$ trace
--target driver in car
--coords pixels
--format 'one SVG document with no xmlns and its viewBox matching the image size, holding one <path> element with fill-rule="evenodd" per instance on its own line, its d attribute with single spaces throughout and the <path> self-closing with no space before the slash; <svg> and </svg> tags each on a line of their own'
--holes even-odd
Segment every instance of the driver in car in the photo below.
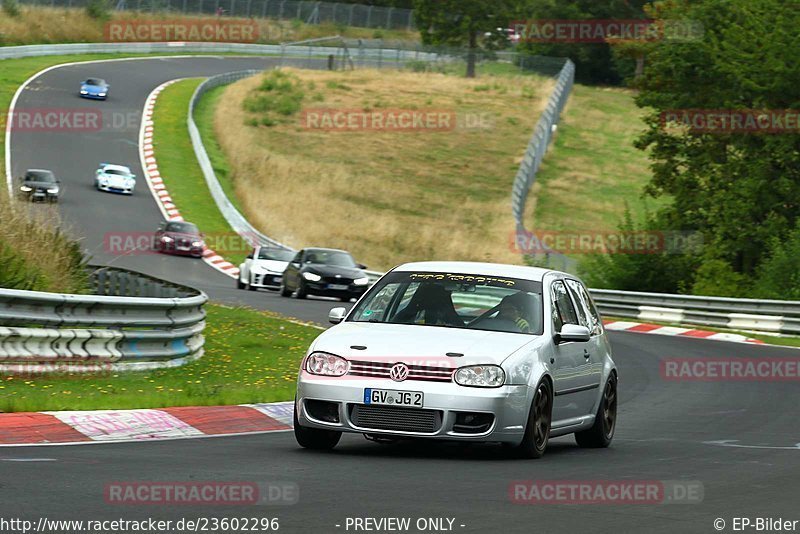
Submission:
<svg viewBox="0 0 800 534">
<path fill-rule="evenodd" d="M 524 293 L 518 293 L 506 297 L 502 299 L 499 305 L 499 312 L 496 318 L 507 320 L 513 322 L 519 329 L 521 333 L 532 333 L 530 324 L 524 315 L 525 304 L 524 300 L 526 297 Z"/>
</svg>

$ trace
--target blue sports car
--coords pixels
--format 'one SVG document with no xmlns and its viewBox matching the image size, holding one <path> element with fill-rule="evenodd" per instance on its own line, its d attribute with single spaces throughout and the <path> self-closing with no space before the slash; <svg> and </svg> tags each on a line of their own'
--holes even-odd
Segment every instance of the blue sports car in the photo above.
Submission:
<svg viewBox="0 0 800 534">
<path fill-rule="evenodd" d="M 89 78 L 81 83 L 80 92 L 80 96 L 83 98 L 87 98 L 105 100 L 108 94 L 109 86 L 105 80 L 97 78 Z"/>
</svg>

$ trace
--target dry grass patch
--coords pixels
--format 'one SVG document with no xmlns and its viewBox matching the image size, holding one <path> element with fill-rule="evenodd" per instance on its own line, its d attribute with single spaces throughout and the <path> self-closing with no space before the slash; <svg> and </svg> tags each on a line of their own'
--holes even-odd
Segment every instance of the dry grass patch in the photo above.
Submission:
<svg viewBox="0 0 800 534">
<path fill-rule="evenodd" d="M 509 249 L 509 235 L 514 228 L 510 205 L 511 184 L 534 126 L 554 85 L 551 79 L 526 76 L 489 77 L 473 80 L 432 73 L 358 71 L 350 72 L 321 72 L 285 69 L 294 86 L 286 92 L 302 95 L 301 113 L 280 113 L 285 104 L 270 100 L 273 111 L 264 111 L 257 105 L 245 110 L 242 103 L 264 95 L 261 76 L 230 85 L 215 112 L 215 133 L 230 162 L 232 183 L 248 218 L 261 230 L 296 247 L 315 245 L 347 248 L 372 268 L 383 269 L 405 261 L 429 259 L 484 260 L 518 263 L 520 257 Z M 456 117 L 481 117 L 489 127 L 441 131 L 391 132 L 387 131 L 327 132 L 301 127 L 302 112 L 317 108 L 370 110 L 393 109 L 441 110 L 456 113 Z"/>
<path fill-rule="evenodd" d="M 0 10 L 0 45 L 5 46 L 44 43 L 105 42 L 104 29 L 107 22 L 130 20 L 143 20 L 196 21 L 205 20 L 220 21 L 218 17 L 161 13 L 111 12 L 109 21 L 89 17 L 84 8 L 60 8 L 19 6 L 20 16 L 13 17 Z M 299 21 L 287 21 L 257 18 L 253 19 L 259 26 L 258 42 L 267 43 L 275 43 L 308 39 L 340 34 L 346 37 L 368 39 L 374 38 L 377 30 L 366 28 L 343 27 L 331 24 L 308 25 Z M 400 30 L 381 30 L 377 32 L 384 38 L 402 40 L 418 40 L 418 33 Z M 222 21 L 233 21 L 238 19 L 225 17 Z M 247 22 L 251 19 L 240 19 Z"/>
</svg>

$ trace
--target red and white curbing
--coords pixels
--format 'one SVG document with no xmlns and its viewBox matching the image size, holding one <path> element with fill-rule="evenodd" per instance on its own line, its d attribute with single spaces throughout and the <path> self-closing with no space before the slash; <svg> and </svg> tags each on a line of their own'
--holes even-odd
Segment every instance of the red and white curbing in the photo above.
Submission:
<svg viewBox="0 0 800 534">
<path fill-rule="evenodd" d="M 155 129 L 153 114 L 158 95 L 168 86 L 181 80 L 177 79 L 166 82 L 154 89 L 147 98 L 144 106 L 139 146 L 141 164 L 150 189 L 162 214 L 166 220 L 182 221 L 184 220 L 165 186 L 157 164 L 153 142 Z M 229 262 L 210 248 L 204 246 L 203 261 L 221 272 L 234 278 L 238 277 L 239 271 L 237 266 Z"/>
<path fill-rule="evenodd" d="M 0 414 L 0 447 L 43 445 L 66 445 L 115 442 L 134 442 L 227 436 L 286 431 L 292 429 L 293 411 L 293 402 L 223 406 L 198 406 L 155 409 L 78 411 L 41 412 Z"/>
<path fill-rule="evenodd" d="M 606 330 L 617 331 L 623 331 L 662 335 L 678 336 L 705 339 L 754 344 L 764 344 L 763 341 L 751 338 L 738 334 L 700 330 L 688 328 L 624 321 L 607 321 L 605 325 Z"/>
</svg>

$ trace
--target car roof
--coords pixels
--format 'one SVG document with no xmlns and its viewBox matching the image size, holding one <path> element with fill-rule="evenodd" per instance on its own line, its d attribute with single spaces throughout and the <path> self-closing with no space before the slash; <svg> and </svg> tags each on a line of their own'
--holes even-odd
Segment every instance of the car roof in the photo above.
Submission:
<svg viewBox="0 0 800 534">
<path fill-rule="evenodd" d="M 339 249 L 327 248 L 313 247 L 309 247 L 309 248 L 302 249 L 307 252 L 310 251 L 336 252 L 340 252 L 348 254 L 351 254 L 347 251 Z"/>
<path fill-rule="evenodd" d="M 104 171 L 107 170 L 116 170 L 131 173 L 131 169 L 125 166 L 113 164 L 106 164 L 101 166 L 101 167 Z"/>
<path fill-rule="evenodd" d="M 565 274 L 554 270 L 535 267 L 483 262 L 441 261 L 430 261 L 428 262 L 416 262 L 403 264 L 395 268 L 394 271 L 410 271 L 433 272 L 479 275 L 504 276 L 514 278 L 541 282 L 548 273 Z"/>
<path fill-rule="evenodd" d="M 27 168 L 26 173 L 33 172 L 40 172 L 53 174 L 53 172 L 49 170 L 45 169 L 28 169 Z"/>
</svg>

